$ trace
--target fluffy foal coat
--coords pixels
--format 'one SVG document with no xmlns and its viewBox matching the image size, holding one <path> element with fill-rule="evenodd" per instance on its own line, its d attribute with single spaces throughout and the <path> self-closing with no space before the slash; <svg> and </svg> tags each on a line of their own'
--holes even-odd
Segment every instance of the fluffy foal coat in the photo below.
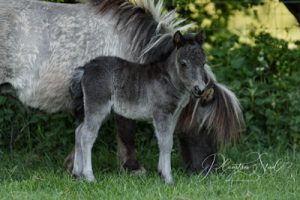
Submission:
<svg viewBox="0 0 300 200">
<path fill-rule="evenodd" d="M 173 40 L 171 37 L 163 51 L 167 53 L 162 60 L 151 64 L 140 64 L 134 63 L 115 57 L 99 57 L 93 60 L 82 68 L 79 68 L 79 72 L 74 76 L 73 83 L 73 91 L 79 88 L 77 84 L 81 84 L 84 106 L 84 118 L 83 123 L 79 125 L 76 131 L 75 158 L 73 172 L 75 176 L 82 177 L 89 181 L 95 180 L 92 169 L 91 154 L 91 150 L 99 129 L 102 123 L 112 110 L 119 115 L 131 119 L 149 121 L 153 123 L 157 139 L 160 152 L 159 157 L 158 170 L 161 174 L 163 179 L 166 183 L 172 183 L 173 179 L 171 173 L 171 152 L 173 144 L 173 135 L 177 120 L 182 110 L 188 104 L 191 94 L 199 98 L 206 87 L 208 81 L 205 69 L 205 58 L 203 50 L 201 47 L 202 41 L 202 34 L 200 33 L 195 36 L 183 36 L 179 31 L 174 34 Z M 80 89 L 77 93 L 81 93 Z"/>
</svg>

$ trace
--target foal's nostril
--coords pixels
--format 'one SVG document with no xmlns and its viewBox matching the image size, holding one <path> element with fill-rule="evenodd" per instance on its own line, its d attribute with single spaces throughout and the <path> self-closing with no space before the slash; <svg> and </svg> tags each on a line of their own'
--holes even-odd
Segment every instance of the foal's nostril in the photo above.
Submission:
<svg viewBox="0 0 300 200">
<path fill-rule="evenodd" d="M 198 87 L 200 86 L 195 86 L 194 88 L 195 94 L 200 95 L 202 94 L 202 92 L 200 88 Z"/>
</svg>

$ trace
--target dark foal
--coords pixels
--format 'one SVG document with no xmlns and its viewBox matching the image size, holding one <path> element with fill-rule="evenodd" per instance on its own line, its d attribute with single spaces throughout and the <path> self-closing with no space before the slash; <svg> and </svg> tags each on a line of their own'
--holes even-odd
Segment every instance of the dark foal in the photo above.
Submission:
<svg viewBox="0 0 300 200">
<path fill-rule="evenodd" d="M 155 63 L 143 64 L 132 63 L 116 57 L 99 57 L 93 60 L 75 73 L 73 81 L 73 92 L 79 94 L 80 98 L 75 100 L 75 105 L 79 105 L 76 101 L 82 102 L 81 93 L 83 94 L 84 119 L 82 124 L 77 127 L 76 132 L 75 154 L 74 161 L 73 174 L 78 177 L 82 177 L 89 181 L 95 180 L 92 169 L 91 150 L 99 129 L 107 116 L 113 111 L 117 114 L 129 119 L 147 121 L 151 122 L 154 126 L 160 152 L 159 156 L 158 169 L 165 183 L 173 183 L 171 171 L 171 152 L 173 144 L 173 134 L 179 117 L 183 108 L 187 105 L 192 94 L 195 98 L 200 98 L 209 81 L 207 72 L 205 66 L 205 56 L 202 47 L 203 38 L 201 33 L 194 36 L 190 35 L 183 36 L 178 30 L 173 37 L 166 38 L 164 44 L 165 48 L 158 48 L 157 51 L 162 51 L 166 54 Z M 80 84 L 82 91 L 78 90 Z"/>
</svg>

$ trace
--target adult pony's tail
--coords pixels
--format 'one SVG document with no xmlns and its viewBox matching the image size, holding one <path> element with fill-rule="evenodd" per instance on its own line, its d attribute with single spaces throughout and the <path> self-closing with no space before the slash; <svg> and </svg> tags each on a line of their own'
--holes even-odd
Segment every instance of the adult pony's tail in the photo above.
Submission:
<svg viewBox="0 0 300 200">
<path fill-rule="evenodd" d="M 210 103 L 205 105 L 201 105 L 201 103 L 198 103 L 199 99 L 193 99 L 186 107 L 183 111 L 179 121 L 182 131 L 188 134 L 197 134 L 201 131 L 205 130 L 210 134 L 214 134 L 215 140 L 220 143 L 224 143 L 227 141 L 234 141 L 238 138 L 239 134 L 244 127 L 244 120 L 240 104 L 237 98 L 233 92 L 229 90 L 226 86 L 222 84 L 217 82 L 213 74 L 207 65 L 206 70 L 209 78 L 212 82 L 213 87 L 214 91 L 214 99 Z"/>
<path fill-rule="evenodd" d="M 73 102 L 73 108 L 76 118 L 82 120 L 84 116 L 84 112 L 83 97 L 83 93 L 81 85 L 81 80 L 84 73 L 85 69 L 84 67 L 80 67 L 76 68 L 71 80 L 71 87 L 70 89 Z"/>
<path fill-rule="evenodd" d="M 199 106 L 201 107 L 197 108 L 201 111 L 198 111 L 202 119 L 202 123 L 200 125 L 198 129 L 201 129 L 201 127 L 205 127 L 209 132 L 215 134 L 217 141 L 223 143 L 226 141 L 235 141 L 238 137 L 240 133 L 244 126 L 244 121 L 240 104 L 237 98 L 233 92 L 229 90 L 226 86 L 220 83 L 215 82 L 214 87 L 214 99 L 211 104 L 206 107 Z"/>
</svg>

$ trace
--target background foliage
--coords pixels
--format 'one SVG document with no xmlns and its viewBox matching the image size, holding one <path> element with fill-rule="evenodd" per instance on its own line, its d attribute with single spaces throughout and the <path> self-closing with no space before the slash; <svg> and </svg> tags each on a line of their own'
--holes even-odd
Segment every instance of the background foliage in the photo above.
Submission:
<svg viewBox="0 0 300 200">
<path fill-rule="evenodd" d="M 273 149 L 298 151 L 300 143 L 300 108 L 299 104 L 300 94 L 299 86 L 300 82 L 300 50 L 299 46 L 293 49 L 288 48 L 288 41 L 276 39 L 265 33 L 258 34 L 254 31 L 251 36 L 255 44 L 247 44 L 239 42 L 239 37 L 228 30 L 227 25 L 230 14 L 237 10 L 245 9 L 259 3 L 259 1 L 227 1 L 223 3 L 217 2 L 208 4 L 203 1 L 175 0 L 168 2 L 167 6 L 176 8 L 180 16 L 197 23 L 196 29 L 200 28 L 205 30 L 207 37 L 205 46 L 209 61 L 220 82 L 224 83 L 235 92 L 242 104 L 247 127 L 243 133 L 240 143 L 242 148 L 254 149 Z M 65 156 L 72 147 L 74 138 L 74 118 L 70 114 L 60 113 L 50 115 L 24 108 L 16 99 L 0 96 L 0 151 L 29 151 L 40 155 Z M 156 143 L 150 126 L 140 123 L 138 133 L 138 146 L 143 147 L 147 146 L 144 157 L 151 153 L 148 148 L 156 149 Z M 104 136 L 97 142 L 102 146 L 109 151 L 115 151 L 114 121 L 112 117 L 102 130 Z M 57 2 L 65 2 L 62 0 L 51 0 Z M 213 9 L 206 8 L 213 5 Z"/>
</svg>

